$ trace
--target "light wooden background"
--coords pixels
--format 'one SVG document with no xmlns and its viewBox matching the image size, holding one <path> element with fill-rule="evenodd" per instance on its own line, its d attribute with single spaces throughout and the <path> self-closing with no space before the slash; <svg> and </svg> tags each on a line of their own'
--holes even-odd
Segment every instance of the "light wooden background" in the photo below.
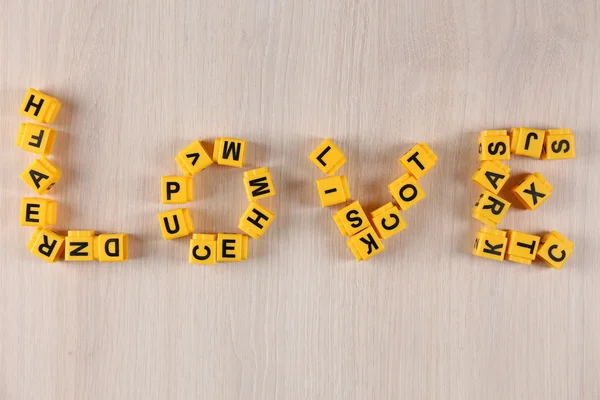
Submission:
<svg viewBox="0 0 600 400">
<path fill-rule="evenodd" d="M 598 171 L 600 167 L 600 3 L 594 0 L 316 1 L 268 0 L 172 1 L 0 1 L 0 127 L 2 146 L 0 177 L 0 399 L 600 399 L 600 228 Z M 264 238 L 251 242 L 250 259 L 244 263 L 204 267 L 187 265 L 188 240 L 165 242 L 159 232 L 156 212 L 172 208 L 160 204 L 159 176 L 179 173 L 172 156 L 192 139 L 211 140 L 221 135 L 248 139 L 247 167 L 269 166 L 279 194 L 263 204 L 277 212 L 277 221 Z M 470 218 L 470 209 L 480 191 L 468 180 L 476 167 L 476 138 L 481 129 L 520 126 L 573 128 L 577 138 L 578 159 L 556 163 L 519 159 L 509 162 L 516 174 L 540 171 L 556 186 L 551 200 L 535 213 L 512 209 L 502 226 L 539 234 L 555 228 L 576 242 L 576 252 L 563 271 L 476 259 L 468 253 L 479 224 Z M 20 102 L 31 85 L 64 101 L 55 127 L 60 131 L 52 157 L 65 171 L 52 196 L 60 202 L 58 228 L 131 233 L 131 260 L 124 264 L 47 264 L 31 256 L 24 246 L 33 230 L 17 225 L 20 197 L 34 195 L 17 176 L 34 157 L 15 146 Z M 323 137 L 332 137 L 345 151 L 348 161 L 341 172 L 348 176 L 352 195 L 370 210 L 390 200 L 386 186 L 403 171 L 395 160 L 417 141 L 427 141 L 440 157 L 437 168 L 422 179 L 429 198 L 405 214 L 410 229 L 386 242 L 387 252 L 366 263 L 356 263 L 331 218 L 332 210 L 319 207 L 314 181 L 323 176 L 306 158 Z M 196 201 L 190 205 L 198 232 L 234 231 L 246 203 L 242 185 L 242 170 L 213 167 L 195 178 Z"/>
</svg>

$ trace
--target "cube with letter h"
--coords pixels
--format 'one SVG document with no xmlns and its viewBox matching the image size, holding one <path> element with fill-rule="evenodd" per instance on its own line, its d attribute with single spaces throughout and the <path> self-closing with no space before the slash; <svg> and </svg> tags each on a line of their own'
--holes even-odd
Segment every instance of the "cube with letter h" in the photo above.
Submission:
<svg viewBox="0 0 600 400">
<path fill-rule="evenodd" d="M 30 88 L 27 93 L 19 111 L 23 115 L 42 123 L 49 124 L 53 124 L 62 104 L 55 98 L 51 96 L 34 89 Z"/>
<path fill-rule="evenodd" d="M 247 197 L 250 202 L 260 199 L 272 196 L 276 194 L 271 175 L 267 168 L 265 167 L 244 172 L 244 176 L 243 180 Z"/>
<path fill-rule="evenodd" d="M 251 202 L 239 221 L 238 228 L 254 239 L 257 239 L 263 235 L 272 223 L 275 217 L 275 215 L 264 207 L 254 202 Z"/>
</svg>

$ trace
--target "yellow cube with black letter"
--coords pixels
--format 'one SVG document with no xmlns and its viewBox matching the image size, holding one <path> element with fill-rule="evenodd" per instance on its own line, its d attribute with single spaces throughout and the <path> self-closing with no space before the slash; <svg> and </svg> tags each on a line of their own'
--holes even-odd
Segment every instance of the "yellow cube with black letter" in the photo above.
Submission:
<svg viewBox="0 0 600 400">
<path fill-rule="evenodd" d="M 263 235 L 272 223 L 275 217 L 273 213 L 265 208 L 254 202 L 251 202 L 239 221 L 238 229 L 240 229 L 254 239 L 257 239 Z"/>
<path fill-rule="evenodd" d="M 388 185 L 389 191 L 398 204 L 401 210 L 405 211 L 425 198 L 426 194 L 422 187 L 420 186 L 415 177 L 408 173 L 407 173 L 402 176 Z"/>
<path fill-rule="evenodd" d="M 322 207 L 326 207 L 343 203 L 350 199 L 350 193 L 347 180 L 345 176 L 332 176 L 329 177 L 316 180 L 317 187 Z"/>
<path fill-rule="evenodd" d="M 159 212 L 158 216 L 164 240 L 170 240 L 186 236 L 192 233 L 194 229 L 194 227 L 191 215 L 187 208 L 181 208 L 160 213 Z"/>
<path fill-rule="evenodd" d="M 406 168 L 409 173 L 416 179 L 419 179 L 432 169 L 435 165 L 438 159 L 436 155 L 426 143 L 423 142 L 416 145 L 403 155 L 398 161 L 402 165 Z"/>
<path fill-rule="evenodd" d="M 572 159 L 576 157 L 575 144 L 574 136 L 570 128 L 565 128 L 563 129 L 553 129 L 547 130 L 541 157 L 542 159 L 547 160 Z"/>
<path fill-rule="evenodd" d="M 543 236 L 536 256 L 541 259 L 552 268 L 560 270 L 572 254 L 574 247 L 574 243 L 558 232 L 553 230 L 552 232 Z"/>
<path fill-rule="evenodd" d="M 100 234 L 95 239 L 94 251 L 98 251 L 95 257 L 101 262 L 120 262 L 128 260 L 128 234 Z"/>
<path fill-rule="evenodd" d="M 309 156 L 309 159 L 324 173 L 330 176 L 334 174 L 345 164 L 346 160 L 343 152 L 337 147 L 333 141 L 329 139 L 325 139 Z"/>
<path fill-rule="evenodd" d="M 69 230 L 65 240 L 65 261 L 92 261 L 97 258 L 97 249 L 95 249 L 96 242 L 95 233 L 94 231 L 87 231 L 77 230 L 79 231 Z"/>
<path fill-rule="evenodd" d="M 354 201 L 347 206 L 343 208 L 333 215 L 333 218 L 343 236 L 351 236 L 370 226 L 370 224 L 364 211 L 358 201 Z"/>
<path fill-rule="evenodd" d="M 514 154 L 540 159 L 541 157 L 545 136 L 545 130 L 535 129 L 522 127 L 518 128 L 511 128 L 510 133 L 511 153 Z"/>
<path fill-rule="evenodd" d="M 239 262 L 247 259 L 248 247 L 248 236 L 241 234 L 231 234 L 219 233 L 217 236 L 217 262 Z"/>
<path fill-rule="evenodd" d="M 480 133 L 479 142 L 479 161 L 492 160 L 510 160 L 510 138 L 506 130 L 485 130 Z"/>
<path fill-rule="evenodd" d="M 32 123 L 22 123 L 20 126 L 16 142 L 18 146 L 22 148 L 23 150 L 46 156 L 50 154 L 54 143 L 56 132 L 55 130 L 44 126 Z"/>
<path fill-rule="evenodd" d="M 28 117 L 42 123 L 49 124 L 54 123 L 56 117 L 61 107 L 61 103 L 56 98 L 32 88 L 30 88 L 27 93 L 19 111 L 21 115 Z"/>
<path fill-rule="evenodd" d="M 256 169 L 244 172 L 244 176 L 243 181 L 248 201 L 256 201 L 256 200 L 272 196 L 276 194 L 270 172 L 266 167 Z"/>
<path fill-rule="evenodd" d="M 197 174 L 214 163 L 207 151 L 206 151 L 199 140 L 195 140 L 183 149 L 176 155 L 175 160 L 178 165 L 184 173 L 184 174 L 189 176 Z"/>
<path fill-rule="evenodd" d="M 56 223 L 57 213 L 57 204 L 54 200 L 39 198 L 23 198 L 21 203 L 20 222 L 21 226 L 40 226 L 40 227 L 53 225 Z"/>
<path fill-rule="evenodd" d="M 483 161 L 478 169 L 472 177 L 472 180 L 484 189 L 496 194 L 498 194 L 510 177 L 510 173 L 511 169 L 500 161 Z"/>
<path fill-rule="evenodd" d="M 534 210 L 541 206 L 551 196 L 553 189 L 552 185 L 545 179 L 541 173 L 537 172 L 528 176 L 513 188 L 512 191 L 515 196 L 523 206 L 530 210 Z"/>
<path fill-rule="evenodd" d="M 42 157 L 33 161 L 20 176 L 23 181 L 35 191 L 39 194 L 42 195 L 46 194 L 57 183 L 61 176 L 62 172 L 55 164 L 43 157 Z"/>
<path fill-rule="evenodd" d="M 501 230 L 494 229 L 483 226 L 477 234 L 472 253 L 473 255 L 498 261 L 503 261 L 506 252 L 507 242 L 506 232 Z"/>
<path fill-rule="evenodd" d="M 540 237 L 538 236 L 512 230 L 508 230 L 508 243 L 506 251 L 506 259 L 515 262 L 528 265 L 532 263 L 536 258 L 538 247 L 540 243 Z"/>
<path fill-rule="evenodd" d="M 381 240 L 373 228 L 370 226 L 348 239 L 347 243 L 351 250 L 357 261 L 367 260 L 384 251 L 385 249 Z"/>
<path fill-rule="evenodd" d="M 31 253 L 44 260 L 51 263 L 55 262 L 59 258 L 63 251 L 65 238 L 49 229 L 37 227 L 27 245 L 27 247 Z"/>
<path fill-rule="evenodd" d="M 190 239 L 189 260 L 189 264 L 200 264 L 211 265 L 217 263 L 217 234 L 193 234 L 191 241 Z"/>
<path fill-rule="evenodd" d="M 231 166 L 241 168 L 244 162 L 246 147 L 246 142 L 245 140 L 230 138 L 219 138 L 215 140 L 213 152 L 213 161 L 221 165 Z"/>
<path fill-rule="evenodd" d="M 492 227 L 494 227 L 501 223 L 511 205 L 509 202 L 494 194 L 488 191 L 484 191 L 480 196 L 472 211 L 472 217 Z"/>
<path fill-rule="evenodd" d="M 371 213 L 371 218 L 374 229 L 382 239 L 386 239 L 405 229 L 407 225 L 398 208 L 390 202 Z"/>
<path fill-rule="evenodd" d="M 183 204 L 193 200 L 193 181 L 191 176 L 163 176 L 161 179 L 162 204 Z"/>
</svg>

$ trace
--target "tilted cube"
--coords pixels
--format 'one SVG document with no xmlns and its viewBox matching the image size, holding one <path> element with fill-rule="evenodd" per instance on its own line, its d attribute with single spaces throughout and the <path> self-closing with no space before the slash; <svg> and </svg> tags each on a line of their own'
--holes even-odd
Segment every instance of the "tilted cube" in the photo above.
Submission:
<svg viewBox="0 0 600 400">
<path fill-rule="evenodd" d="M 390 202 L 371 213 L 372 224 L 375 230 L 382 239 L 387 239 L 407 228 L 407 225 L 398 208 Z"/>
<path fill-rule="evenodd" d="M 343 152 L 337 147 L 333 141 L 329 139 L 325 139 L 309 156 L 309 159 L 324 173 L 330 176 L 334 175 L 345 163 L 346 159 Z"/>
<path fill-rule="evenodd" d="M 537 172 L 528 176 L 513 188 L 512 191 L 515 196 L 523 206 L 529 210 L 534 210 L 541 206 L 544 202 L 548 200 L 552 193 L 553 189 L 552 185 L 545 179 L 541 173 Z"/>
<path fill-rule="evenodd" d="M 472 177 L 472 180 L 484 189 L 496 194 L 498 194 L 509 179 L 511 169 L 500 161 L 483 161 L 478 169 Z"/>
<path fill-rule="evenodd" d="M 275 217 L 274 213 L 254 202 L 251 202 L 239 221 L 238 228 L 254 239 L 257 239 L 263 235 L 272 223 Z"/>
<path fill-rule="evenodd" d="M 417 180 L 422 177 L 434 167 L 438 159 L 436 155 L 426 143 L 423 142 L 416 145 L 403 155 L 398 161 L 402 165 L 406 168 L 409 173 Z"/>
<path fill-rule="evenodd" d="M 426 197 L 426 193 L 413 176 L 408 173 L 406 173 L 399 178 L 388 185 L 389 192 L 396 201 L 401 210 L 405 211 L 422 200 Z"/>
<path fill-rule="evenodd" d="M 175 158 L 176 162 L 185 175 L 191 176 L 197 174 L 214 163 L 209 154 L 204 148 L 200 141 L 195 140 L 179 152 Z"/>
<path fill-rule="evenodd" d="M 49 124 L 54 123 L 56 117 L 61 107 L 61 103 L 55 98 L 49 95 L 34 89 L 30 88 L 27 93 L 19 111 L 21 115 L 28 117 L 42 123 Z"/>
<path fill-rule="evenodd" d="M 370 226 L 370 223 L 363 209 L 357 200 L 346 206 L 333 215 L 333 218 L 343 236 L 351 236 Z"/>
<path fill-rule="evenodd" d="M 57 183 L 61 176 L 62 172 L 56 165 L 44 157 L 42 157 L 33 161 L 20 176 L 22 180 L 36 192 L 40 195 L 46 194 Z"/>
<path fill-rule="evenodd" d="M 48 262 L 52 263 L 58 260 L 58 259 L 62 254 L 64 246 L 64 237 L 56 233 L 49 229 L 37 227 L 27 245 L 27 247 L 31 253 L 40 258 Z"/>
<path fill-rule="evenodd" d="M 574 243 L 558 232 L 553 230 L 552 232 L 543 236 L 537 253 L 537 257 L 544 261 L 546 264 L 555 269 L 561 269 L 572 254 L 574 247 Z"/>
</svg>

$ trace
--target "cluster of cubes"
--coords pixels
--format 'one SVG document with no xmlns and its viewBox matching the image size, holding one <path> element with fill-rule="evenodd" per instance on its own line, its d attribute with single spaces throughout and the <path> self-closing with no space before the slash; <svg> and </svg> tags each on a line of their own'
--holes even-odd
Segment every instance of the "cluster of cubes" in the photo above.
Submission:
<svg viewBox="0 0 600 400">
<path fill-rule="evenodd" d="M 95 231 L 85 230 L 70 230 L 63 236 L 46 227 L 57 224 L 57 202 L 51 199 L 26 197 L 21 200 L 20 226 L 37 227 L 27 245 L 31 253 L 48 262 L 55 262 L 64 254 L 64 261 L 83 261 L 118 262 L 128 260 L 128 234 L 105 234 L 95 235 Z M 22 149 L 42 156 L 32 162 L 21 175 L 22 180 L 39 195 L 46 195 L 60 179 L 61 171 L 53 162 L 45 157 L 51 154 L 56 134 L 55 130 L 45 125 L 27 122 L 20 125 L 16 144 Z M 21 106 L 19 113 L 42 124 L 53 124 L 62 104 L 55 98 L 34 89 L 29 89 Z"/>
<path fill-rule="evenodd" d="M 343 236 L 349 237 L 347 244 L 357 261 L 367 260 L 382 252 L 385 248 L 381 239 L 387 239 L 405 229 L 407 225 L 400 212 L 405 211 L 425 198 L 425 192 L 417 181 L 435 166 L 438 158 L 426 143 L 420 143 L 413 147 L 397 161 L 408 171 L 387 186 L 396 203 L 390 202 L 370 213 L 370 220 L 358 201 L 352 202 L 336 212 L 333 216 L 335 223 Z M 332 140 L 326 138 L 308 157 L 328 177 L 316 180 L 316 184 L 322 207 L 327 207 L 347 203 L 351 198 L 346 176 L 333 175 L 347 162 L 344 154 Z"/>
<path fill-rule="evenodd" d="M 191 234 L 188 260 L 190 264 L 213 264 L 224 262 L 237 262 L 248 259 L 248 237 L 258 239 L 265 233 L 275 218 L 275 214 L 261 205 L 256 201 L 276 194 L 271 175 L 268 169 L 264 167 L 244 172 L 243 181 L 249 205 L 239 220 L 238 228 L 245 234 L 236 233 L 200 234 L 194 232 L 193 222 L 189 209 L 180 208 L 159 213 L 158 216 L 163 238 L 169 240 L 185 237 Z M 243 168 L 246 146 L 246 141 L 232 138 L 219 138 L 215 140 L 212 157 L 199 140 L 193 141 L 176 155 L 175 160 L 184 175 L 180 176 L 163 176 L 161 180 L 162 204 L 183 204 L 193 201 L 193 176 L 215 163 L 219 165 Z"/>
<path fill-rule="evenodd" d="M 511 169 L 501 161 L 510 160 L 511 154 L 546 160 L 558 160 L 575 158 L 575 139 L 570 129 L 556 129 L 544 130 L 519 127 L 508 130 L 488 130 L 480 132 L 479 143 L 479 154 L 480 166 L 471 179 L 484 189 L 472 211 L 472 216 L 485 225 L 477 235 L 473 250 L 473 255 L 500 261 L 505 259 L 522 264 L 531 264 L 537 257 L 553 268 L 560 269 L 573 252 L 574 244 L 558 232 L 554 231 L 542 237 L 512 230 L 506 231 L 495 229 L 502 221 L 512 204 L 498 195 L 509 179 Z M 527 176 L 511 189 L 517 200 L 528 210 L 536 210 L 551 197 L 554 188 L 541 173 L 536 172 Z"/>
</svg>

